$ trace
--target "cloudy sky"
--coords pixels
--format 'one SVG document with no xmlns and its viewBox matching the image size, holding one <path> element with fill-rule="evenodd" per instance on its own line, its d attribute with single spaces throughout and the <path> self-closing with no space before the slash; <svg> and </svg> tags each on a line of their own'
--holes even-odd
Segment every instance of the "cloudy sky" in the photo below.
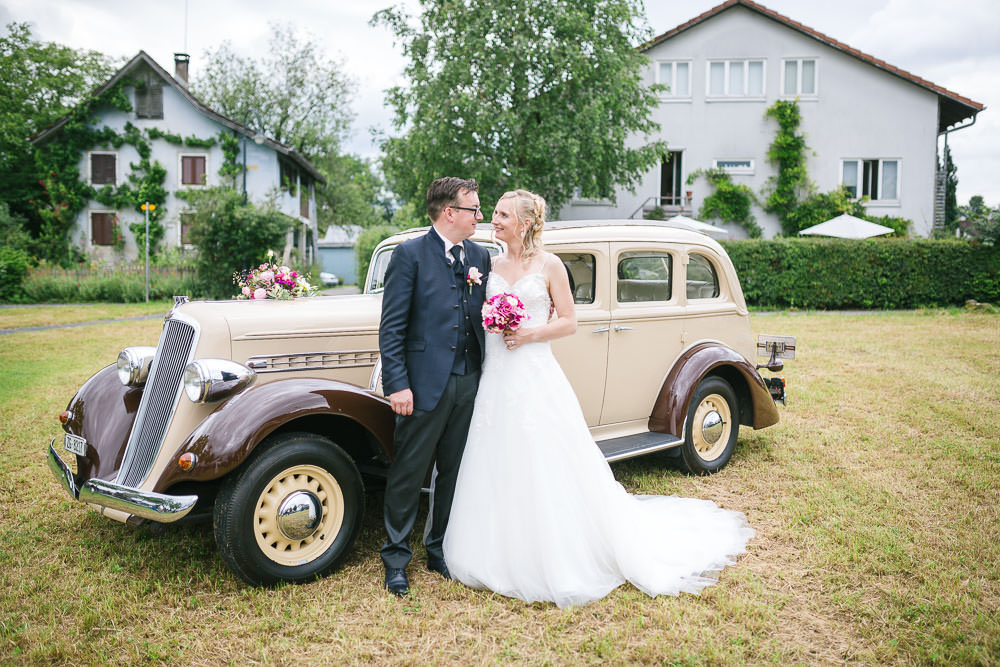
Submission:
<svg viewBox="0 0 1000 667">
<path fill-rule="evenodd" d="M 266 48 L 270 22 L 288 22 L 318 38 L 332 57 L 340 59 L 357 86 L 353 104 L 355 123 L 347 150 L 372 157 L 378 152 L 371 140 L 371 129 L 389 131 L 391 116 L 383 103 L 383 90 L 400 82 L 404 62 L 387 29 L 369 27 L 368 20 L 377 9 L 394 4 L 415 7 L 415 0 L 292 0 L 283 4 L 267 0 L 186 0 L 167 2 L 147 0 L 0 0 L 0 23 L 30 22 L 37 38 L 129 58 L 142 48 L 170 72 L 174 52 L 185 50 L 192 55 L 192 75 L 196 77 L 206 52 L 228 38 L 243 55 L 254 55 Z M 996 0 L 849 0 L 761 0 L 764 5 L 803 24 L 987 106 L 973 127 L 953 133 L 949 140 L 959 172 L 958 202 L 965 203 L 972 194 L 983 194 L 989 204 L 1000 205 L 1000 6 Z M 647 0 L 647 15 L 653 34 L 660 34 L 719 4 L 722 0 Z"/>
</svg>

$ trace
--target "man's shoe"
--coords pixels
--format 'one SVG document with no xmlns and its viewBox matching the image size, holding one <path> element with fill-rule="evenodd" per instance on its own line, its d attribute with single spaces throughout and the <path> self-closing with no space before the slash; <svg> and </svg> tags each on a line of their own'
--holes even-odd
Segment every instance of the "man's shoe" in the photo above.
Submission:
<svg viewBox="0 0 1000 667">
<path fill-rule="evenodd" d="M 385 585 L 389 592 L 399 597 L 407 596 L 409 592 L 409 585 L 405 570 L 401 568 L 387 568 L 385 576 Z"/>
<path fill-rule="evenodd" d="M 446 563 L 444 559 L 429 559 L 427 563 L 427 568 L 429 571 L 436 572 L 446 579 L 452 579 Z"/>
</svg>

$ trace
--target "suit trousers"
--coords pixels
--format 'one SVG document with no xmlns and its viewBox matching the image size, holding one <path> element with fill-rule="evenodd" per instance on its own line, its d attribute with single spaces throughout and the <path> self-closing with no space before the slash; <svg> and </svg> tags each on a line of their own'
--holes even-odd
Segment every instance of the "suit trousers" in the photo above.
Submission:
<svg viewBox="0 0 1000 667">
<path fill-rule="evenodd" d="M 387 538 L 381 550 L 381 556 L 386 568 L 405 568 L 413 557 L 409 541 L 416 519 L 421 488 L 432 462 L 436 462 L 437 470 L 433 504 L 430 517 L 431 527 L 425 538 L 428 559 L 443 559 L 442 545 L 450 513 L 459 468 L 467 437 L 480 377 L 479 371 L 460 375 L 450 375 L 442 397 L 432 411 L 415 410 L 410 416 L 397 415 L 394 437 L 395 457 L 388 471 L 384 500 L 384 516 Z"/>
</svg>

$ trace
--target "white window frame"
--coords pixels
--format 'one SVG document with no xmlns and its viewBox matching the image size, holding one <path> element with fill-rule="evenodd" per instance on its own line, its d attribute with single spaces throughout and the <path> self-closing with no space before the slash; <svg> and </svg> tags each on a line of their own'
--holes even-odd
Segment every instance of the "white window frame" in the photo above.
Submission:
<svg viewBox="0 0 1000 667">
<path fill-rule="evenodd" d="M 705 89 L 706 101 L 766 101 L 767 89 L 767 59 L 763 57 L 750 57 L 752 58 L 711 59 L 706 62 L 706 71 Z M 731 93 L 729 89 L 730 81 L 730 67 L 732 63 L 742 63 L 744 67 L 743 84 L 744 90 L 746 90 L 749 76 L 749 66 L 750 62 L 760 62 L 762 66 L 762 82 L 760 94 L 751 94 L 744 92 L 737 94 Z M 713 63 L 724 63 L 723 77 L 724 91 L 721 95 L 711 93 L 711 67 Z"/>
<path fill-rule="evenodd" d="M 755 160 L 751 158 L 717 158 L 712 160 L 712 165 L 713 169 L 717 169 L 721 168 L 725 173 L 737 175 L 751 175 L 755 173 Z M 748 162 L 750 166 L 738 166 L 720 167 L 720 163 L 731 162 Z"/>
<path fill-rule="evenodd" d="M 110 214 L 113 216 L 117 217 L 117 211 L 110 209 L 89 209 L 87 217 L 87 244 L 90 249 L 101 247 L 108 248 L 112 248 L 115 244 L 105 245 L 95 245 L 93 238 L 93 222 L 92 218 L 93 214 Z"/>
<path fill-rule="evenodd" d="M 858 183 L 858 190 L 854 199 L 860 199 L 865 195 L 861 191 L 863 184 L 863 173 L 864 163 L 870 161 L 878 161 L 878 197 L 871 197 L 869 201 L 863 204 L 870 206 L 899 206 L 901 199 L 902 177 L 902 159 L 898 157 L 888 157 L 884 158 L 845 158 L 840 160 L 840 167 L 839 182 L 841 186 L 845 185 L 843 180 L 845 163 L 853 162 L 857 165 Z M 882 189 L 884 182 L 884 162 L 896 162 L 896 198 L 882 198 Z"/>
<path fill-rule="evenodd" d="M 666 91 L 661 91 L 660 96 L 661 100 L 666 101 L 691 101 L 693 92 L 693 75 L 694 71 L 693 60 L 689 59 L 667 59 L 655 61 L 655 79 L 658 84 L 666 84 L 670 89 Z M 688 64 L 688 89 L 686 94 L 681 94 L 674 92 L 676 79 L 677 64 Z M 661 65 L 671 64 L 671 81 L 666 81 L 661 79 Z"/>
<path fill-rule="evenodd" d="M 810 57 L 783 58 L 781 64 L 780 97 L 787 99 L 799 98 L 805 100 L 812 100 L 818 98 L 819 94 L 819 57 Z M 802 63 L 810 60 L 814 62 L 814 92 L 807 94 L 802 92 L 802 74 L 803 70 Z M 790 94 L 785 92 L 785 73 L 786 69 L 785 64 L 792 61 L 797 62 L 797 78 L 795 92 Z"/>
<path fill-rule="evenodd" d="M 185 152 L 178 153 L 177 166 L 177 185 L 178 189 L 187 188 L 202 188 L 209 186 L 209 177 L 211 165 L 210 160 L 210 154 L 206 152 Z M 189 184 L 183 183 L 183 157 L 205 157 L 205 182 L 201 184 Z"/>
<path fill-rule="evenodd" d="M 96 187 L 102 187 L 109 185 L 116 187 L 121 184 L 118 154 L 116 151 L 88 151 L 86 159 L 87 163 L 87 181 L 89 186 Z M 93 181 L 92 164 L 91 155 L 112 155 L 115 159 L 115 181 L 113 184 L 95 184 Z"/>
</svg>

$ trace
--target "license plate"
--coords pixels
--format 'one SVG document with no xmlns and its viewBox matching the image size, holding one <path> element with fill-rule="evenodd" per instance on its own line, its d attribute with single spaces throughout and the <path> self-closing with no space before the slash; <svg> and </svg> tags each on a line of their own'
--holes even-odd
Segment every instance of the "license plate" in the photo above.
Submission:
<svg viewBox="0 0 1000 667">
<path fill-rule="evenodd" d="M 87 448 L 87 443 L 85 438 L 67 433 L 65 434 L 64 443 L 65 449 L 70 452 L 78 455 L 85 456 Z"/>
</svg>

